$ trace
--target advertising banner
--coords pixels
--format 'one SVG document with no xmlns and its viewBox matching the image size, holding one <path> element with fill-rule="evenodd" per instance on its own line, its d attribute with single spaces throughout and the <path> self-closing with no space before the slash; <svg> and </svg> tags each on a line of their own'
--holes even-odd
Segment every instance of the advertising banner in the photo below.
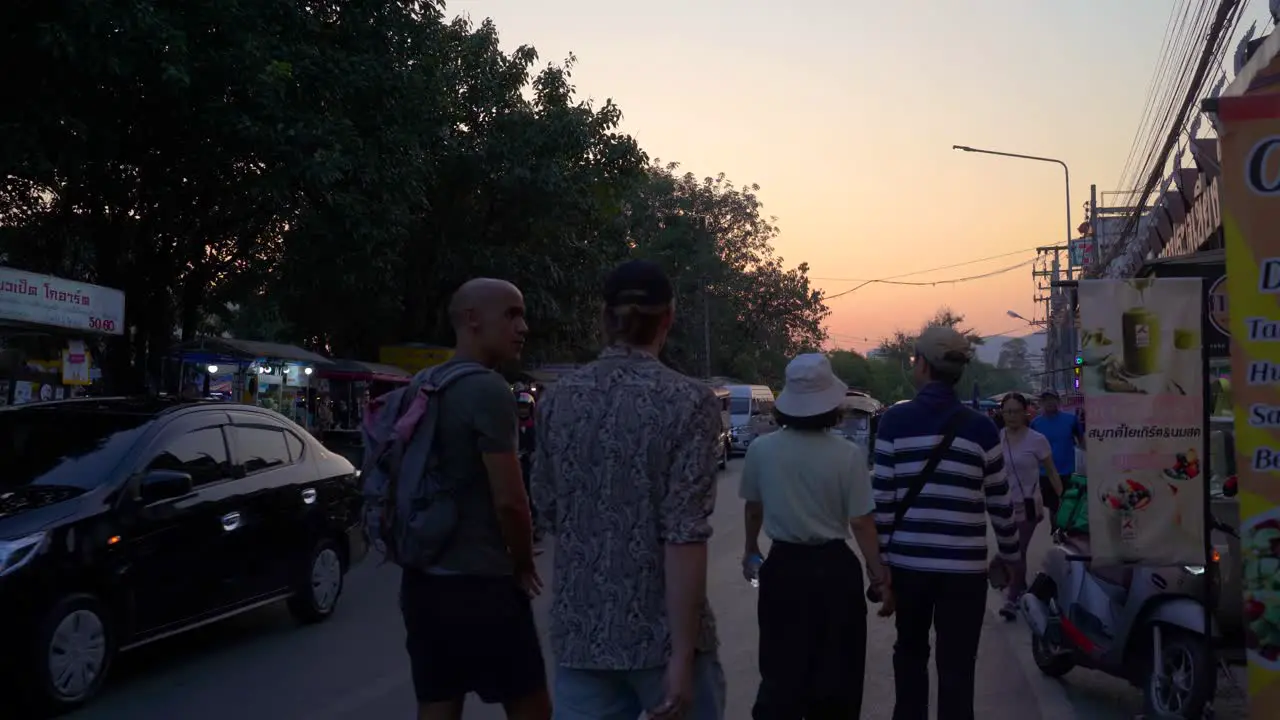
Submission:
<svg viewBox="0 0 1280 720">
<path fill-rule="evenodd" d="M 1247 628 L 1247 651 L 1251 718 L 1280 718 L 1280 237 L 1276 233 L 1280 210 L 1280 95 L 1219 99 L 1222 210 L 1227 258 L 1227 282 L 1231 308 L 1232 403 L 1234 407 L 1243 562 L 1243 589 Z"/>
<path fill-rule="evenodd" d="M 125 295 L 120 290 L 0 266 L 0 320 L 12 320 L 112 335 L 124 335 Z"/>
<path fill-rule="evenodd" d="M 1079 304 L 1082 327 L 1082 389 L 1087 420 L 1085 451 L 1088 474 L 1091 554 L 1096 565 L 1203 565 L 1205 557 L 1204 514 L 1207 462 L 1204 457 L 1204 379 L 1202 349 L 1202 280 L 1188 278 L 1083 281 L 1079 283 Z"/>
</svg>

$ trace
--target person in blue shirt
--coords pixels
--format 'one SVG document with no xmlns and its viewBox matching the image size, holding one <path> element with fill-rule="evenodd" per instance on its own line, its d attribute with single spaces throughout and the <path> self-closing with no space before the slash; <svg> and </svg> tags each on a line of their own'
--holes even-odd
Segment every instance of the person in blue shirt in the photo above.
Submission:
<svg viewBox="0 0 1280 720">
<path fill-rule="evenodd" d="M 1040 399 L 1040 413 L 1031 421 L 1031 428 L 1047 438 L 1052 452 L 1053 464 L 1063 478 L 1068 478 L 1075 470 L 1075 448 L 1082 439 L 1081 425 L 1074 414 L 1060 410 L 1060 398 L 1057 392 L 1051 389 L 1043 392 Z M 1045 507 L 1048 511 L 1051 527 L 1057 529 L 1057 515 L 1060 499 L 1049 478 L 1043 470 L 1039 480 Z"/>
</svg>

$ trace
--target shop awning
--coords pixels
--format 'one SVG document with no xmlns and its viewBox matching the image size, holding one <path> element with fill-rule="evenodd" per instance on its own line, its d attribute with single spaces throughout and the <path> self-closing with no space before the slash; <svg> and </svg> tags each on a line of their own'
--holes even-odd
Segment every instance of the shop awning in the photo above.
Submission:
<svg viewBox="0 0 1280 720">
<path fill-rule="evenodd" d="M 321 378 L 332 380 L 402 383 L 411 382 L 412 374 L 401 368 L 386 364 L 346 359 L 335 359 L 329 364 L 317 370 L 317 375 Z"/>
<path fill-rule="evenodd" d="M 185 356 L 195 355 L 208 356 L 217 356 L 238 360 L 264 359 L 297 362 L 328 366 L 332 364 L 331 360 L 323 356 L 296 346 L 278 343 L 228 338 L 197 338 L 174 348 L 174 354 Z"/>
</svg>

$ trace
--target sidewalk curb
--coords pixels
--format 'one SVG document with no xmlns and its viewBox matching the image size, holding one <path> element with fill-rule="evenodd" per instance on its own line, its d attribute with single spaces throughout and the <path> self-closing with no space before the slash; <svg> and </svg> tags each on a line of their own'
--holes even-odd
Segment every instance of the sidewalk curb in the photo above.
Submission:
<svg viewBox="0 0 1280 720">
<path fill-rule="evenodd" d="M 1003 597 L 995 591 L 988 594 L 987 615 L 992 618 L 995 632 L 983 634 L 1005 645 L 1008 654 L 1012 655 L 1025 683 L 1035 698 L 1041 720 L 1076 720 L 1078 715 L 1069 694 L 1060 681 L 1045 677 L 1037 668 L 1030 654 L 1030 642 L 1029 631 L 1021 618 L 1014 621 L 1004 620 L 998 613 L 1003 604 Z"/>
</svg>

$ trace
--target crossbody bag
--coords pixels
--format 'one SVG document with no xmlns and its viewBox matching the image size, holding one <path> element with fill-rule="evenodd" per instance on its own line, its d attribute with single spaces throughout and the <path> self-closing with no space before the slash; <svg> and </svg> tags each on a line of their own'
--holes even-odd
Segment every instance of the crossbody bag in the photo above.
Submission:
<svg viewBox="0 0 1280 720">
<path fill-rule="evenodd" d="M 964 408 L 962 407 L 950 416 L 944 425 L 942 438 L 932 451 L 920 473 L 912 478 L 906 493 L 896 506 L 888 541 L 885 545 L 885 554 L 887 555 L 892 545 L 894 537 L 906 515 L 939 465 L 944 455 L 953 444 L 964 416 Z M 867 598 L 873 602 L 880 602 L 879 593 L 873 586 L 867 589 Z"/>
<path fill-rule="evenodd" d="M 1007 437 L 1007 430 L 1001 432 L 1003 442 L 1009 462 L 1009 468 L 1012 472 L 1019 493 L 1022 497 L 1022 504 L 1024 508 L 1024 518 L 1029 522 L 1034 522 L 1038 515 L 1034 497 L 1028 495 L 1016 467 L 1012 446 Z"/>
</svg>

